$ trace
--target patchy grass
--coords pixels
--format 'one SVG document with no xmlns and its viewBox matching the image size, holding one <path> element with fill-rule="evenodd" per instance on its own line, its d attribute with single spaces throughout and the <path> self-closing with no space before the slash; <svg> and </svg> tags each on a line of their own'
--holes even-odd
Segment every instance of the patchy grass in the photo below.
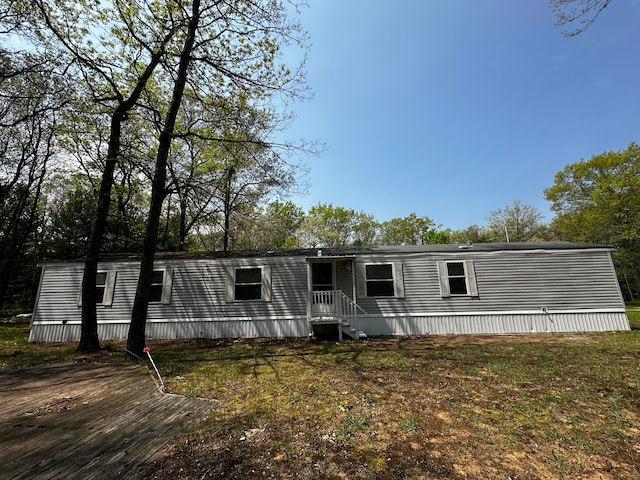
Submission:
<svg viewBox="0 0 640 480">
<path fill-rule="evenodd" d="M 213 399 L 220 407 L 208 421 L 166 450 L 160 460 L 149 468 L 140 478 L 352 478 L 356 479 L 445 478 L 636 478 L 640 476 L 640 331 L 617 333 L 570 335 L 426 337 L 372 340 L 339 344 L 284 340 L 158 342 L 151 348 L 172 392 Z"/>
<path fill-rule="evenodd" d="M 627 313 L 631 328 L 634 330 L 640 330 L 640 301 L 636 301 L 632 302 L 627 302 Z"/>
<path fill-rule="evenodd" d="M 218 406 L 213 416 L 163 450 L 157 461 L 139 474 L 140 479 L 243 478 L 367 479 L 494 478 L 543 479 L 572 478 L 629 479 L 640 477 L 640 328 L 629 332 L 569 335 L 476 336 L 395 338 L 338 343 L 297 340 L 202 340 L 149 342 L 153 356 L 171 392 L 210 399 Z M 4 364 L 15 361 L 20 365 L 63 359 L 76 361 L 75 345 L 26 344 L 27 327 L 0 325 L 0 346 Z M 123 346 L 115 344 L 108 350 L 88 359 L 118 361 Z"/>
<path fill-rule="evenodd" d="M 21 368 L 33 365 L 61 362 L 125 362 L 126 359 L 123 354 L 123 346 L 116 343 L 105 343 L 99 353 L 90 355 L 84 355 L 76 352 L 77 343 L 68 342 L 64 343 L 28 343 L 30 328 L 29 321 L 22 321 L 11 318 L 0 319 L 0 369 L 15 368 Z"/>
</svg>

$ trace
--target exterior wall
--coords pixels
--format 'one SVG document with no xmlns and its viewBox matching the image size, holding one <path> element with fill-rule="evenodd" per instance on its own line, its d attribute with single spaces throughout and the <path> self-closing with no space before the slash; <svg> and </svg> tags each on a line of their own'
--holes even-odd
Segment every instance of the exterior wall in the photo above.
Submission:
<svg viewBox="0 0 640 480">
<path fill-rule="evenodd" d="M 398 262 L 402 264 L 404 297 L 358 298 L 358 303 L 368 314 L 359 316 L 357 328 L 369 335 L 394 335 L 600 331 L 630 329 L 608 249 L 540 250 L 457 251 L 409 253 L 358 253 L 356 263 Z M 267 256 L 238 258 L 159 260 L 155 268 L 169 267 L 173 273 L 171 301 L 167 304 L 153 303 L 148 306 L 147 338 L 301 337 L 309 334 L 306 312 L 307 305 L 308 265 L 305 255 Z M 81 314 L 78 303 L 83 267 L 81 263 L 44 264 L 36 308 L 33 317 L 30 341 L 75 341 L 79 339 Z M 139 269 L 138 262 L 118 261 L 101 263 L 99 269 L 117 271 L 112 305 L 98 307 L 99 335 L 102 340 L 126 338 Z M 226 301 L 227 267 L 271 266 L 271 301 Z M 473 260 L 478 291 L 478 297 L 463 296 L 441 297 L 437 262 L 443 260 Z M 335 285 L 349 296 L 353 296 L 353 268 L 349 260 L 335 259 Z"/>
<path fill-rule="evenodd" d="M 267 257 L 256 258 L 156 261 L 155 268 L 171 267 L 173 276 L 171 301 L 167 304 L 153 303 L 149 305 L 147 321 L 147 338 L 240 337 L 287 337 L 306 336 L 309 332 L 306 316 L 306 262 L 304 257 Z M 80 333 L 81 312 L 78 302 L 82 278 L 83 264 L 44 264 L 37 304 L 32 321 L 30 341 L 79 341 Z M 127 334 L 140 265 L 132 262 L 106 262 L 99 265 L 99 270 L 117 270 L 112 306 L 97 306 L 100 339 L 125 339 Z M 255 301 L 227 302 L 225 296 L 227 284 L 226 267 L 259 266 L 271 265 L 271 301 Z"/>
<path fill-rule="evenodd" d="M 359 298 L 358 303 L 368 314 L 389 316 L 394 315 L 403 316 L 409 313 L 416 315 L 450 314 L 454 315 L 496 312 L 542 312 L 543 306 L 549 311 L 593 310 L 624 311 L 624 304 L 608 251 L 603 249 L 592 250 L 534 251 L 514 251 L 442 253 L 424 253 L 409 255 L 363 256 L 358 258 L 358 262 L 366 263 L 375 261 L 402 262 L 405 298 Z M 441 297 L 437 264 L 438 260 L 473 260 L 479 297 L 457 296 Z"/>
</svg>

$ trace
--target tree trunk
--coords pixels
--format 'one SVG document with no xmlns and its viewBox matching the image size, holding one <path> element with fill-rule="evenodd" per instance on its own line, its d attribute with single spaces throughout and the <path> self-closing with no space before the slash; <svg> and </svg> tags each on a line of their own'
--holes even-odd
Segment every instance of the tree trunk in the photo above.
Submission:
<svg viewBox="0 0 640 480">
<path fill-rule="evenodd" d="M 96 294 L 96 283 L 97 269 L 105 233 L 110 204 L 114 173 L 120 149 L 122 123 L 128 114 L 135 106 L 153 72 L 164 56 L 164 48 L 175 32 L 171 30 L 164 39 L 160 49 L 153 54 L 147 66 L 127 99 L 120 102 L 112 114 L 107 156 L 99 190 L 96 214 L 89 237 L 85 260 L 82 284 L 82 304 L 81 311 L 82 315 L 81 336 L 77 350 L 86 353 L 98 351 L 100 347 L 97 329 Z"/>
<path fill-rule="evenodd" d="M 223 236 L 223 251 L 228 251 L 229 243 L 229 239 L 231 208 L 231 194 L 232 178 L 235 172 L 233 165 L 229 169 L 226 180 L 225 185 L 224 215 Z"/>
<path fill-rule="evenodd" d="M 184 196 L 179 194 L 179 206 L 180 210 L 179 215 L 179 236 L 178 251 L 184 251 L 185 247 L 187 231 L 186 222 L 186 213 L 187 205 L 186 200 Z"/>
<path fill-rule="evenodd" d="M 99 191 L 96 213 L 89 239 L 85 261 L 82 285 L 82 303 L 81 310 L 82 316 L 81 335 L 77 350 L 86 353 L 98 351 L 100 346 L 97 328 L 96 294 L 96 280 L 99 258 L 104 236 L 110 205 L 114 173 L 120 146 L 121 125 L 126 113 L 122 103 L 112 115 L 108 151 Z"/>
<path fill-rule="evenodd" d="M 142 355 L 145 345 L 145 333 L 151 282 L 163 200 L 166 194 L 167 163 L 174 131 L 176 119 L 179 111 L 191 61 L 191 55 L 200 18 L 200 0 L 194 0 L 192 6 L 192 14 L 189 22 L 187 36 L 180 56 L 180 60 L 172 97 L 163 129 L 160 134 L 159 143 L 153 180 L 151 202 L 143 246 L 143 251 L 138 282 L 132 311 L 132 315 L 127 342 L 127 350 L 136 355 Z"/>
</svg>

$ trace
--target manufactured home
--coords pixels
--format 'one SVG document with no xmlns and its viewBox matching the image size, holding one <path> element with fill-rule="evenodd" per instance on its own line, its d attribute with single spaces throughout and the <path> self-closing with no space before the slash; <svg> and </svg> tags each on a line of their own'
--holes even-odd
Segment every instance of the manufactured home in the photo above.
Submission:
<svg viewBox="0 0 640 480">
<path fill-rule="evenodd" d="M 394 335 L 457 334 L 495 334 L 545 332 L 573 332 L 629 330 L 629 323 L 608 247 L 564 242 L 518 243 L 335 248 L 323 248 L 251 252 L 161 253 L 156 256 L 146 334 L 149 339 L 192 338 L 305 337 L 324 329 L 355 338 Z M 41 279 L 31 327 L 30 341 L 75 341 L 80 337 L 82 262 L 42 262 Z M 139 256 L 104 256 L 97 275 L 99 337 L 103 339 L 126 339 L 139 269 Z"/>
</svg>

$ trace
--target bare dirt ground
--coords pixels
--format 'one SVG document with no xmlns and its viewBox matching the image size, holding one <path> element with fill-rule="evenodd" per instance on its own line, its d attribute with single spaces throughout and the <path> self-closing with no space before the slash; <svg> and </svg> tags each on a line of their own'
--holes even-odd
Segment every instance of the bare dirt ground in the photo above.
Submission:
<svg viewBox="0 0 640 480">
<path fill-rule="evenodd" d="M 281 340 L 231 341 L 157 341 L 153 345 L 171 392 L 210 398 L 211 402 L 159 393 L 145 366 L 88 364 L 45 365 L 0 373 L 0 479 L 67 478 L 189 479 L 193 478 L 390 479 L 516 479 L 597 478 L 605 480 L 640 478 L 640 450 L 638 378 L 640 347 L 631 337 L 630 346 L 616 349 L 614 356 L 604 351 L 613 347 L 599 334 L 543 334 L 535 335 L 481 335 L 378 338 L 359 344 Z M 604 360 L 592 361 L 590 356 L 603 351 Z M 97 355 L 114 355 L 106 350 Z"/>
<path fill-rule="evenodd" d="M 157 348 L 192 352 L 179 364 L 185 367 L 170 373 L 170 390 L 213 398 L 219 406 L 202 427 L 164 449 L 158 460 L 147 466 L 139 478 L 165 480 L 198 478 L 237 479 L 257 478 L 382 480 L 433 479 L 592 479 L 611 480 L 640 478 L 640 449 L 638 379 L 639 346 L 630 335 L 602 334 L 540 334 L 532 335 L 480 335 L 380 338 L 342 344 L 327 342 L 313 343 L 283 340 L 175 342 Z"/>
<path fill-rule="evenodd" d="M 0 373 L 0 386 L 2 405 L 0 412 L 0 478 L 5 479 L 94 479 L 131 478 L 140 466 L 154 458 L 157 453 L 189 424 L 206 416 L 212 407 L 210 402 L 173 395 L 164 395 L 156 387 L 146 368 L 137 366 L 64 364 L 33 367 Z"/>
</svg>

